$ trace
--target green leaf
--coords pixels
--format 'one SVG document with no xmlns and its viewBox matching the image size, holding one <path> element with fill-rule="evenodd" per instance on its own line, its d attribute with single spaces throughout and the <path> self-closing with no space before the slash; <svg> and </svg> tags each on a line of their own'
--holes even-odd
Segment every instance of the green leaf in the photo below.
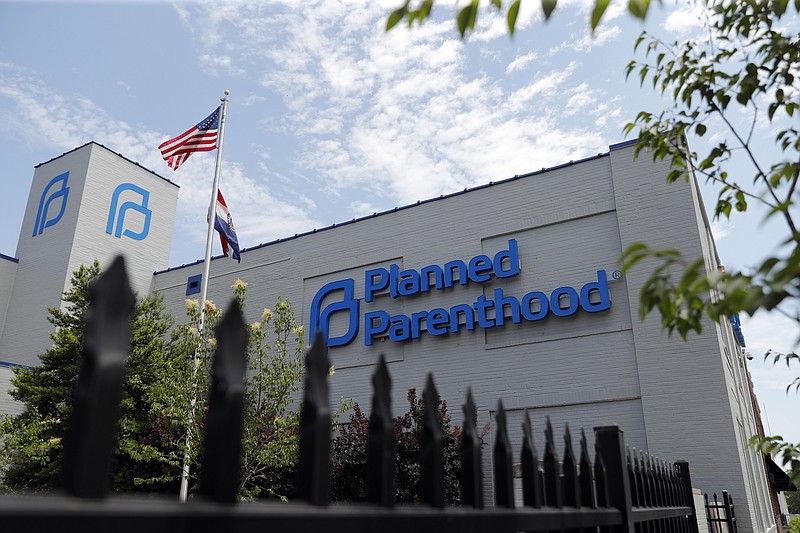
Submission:
<svg viewBox="0 0 800 533">
<path fill-rule="evenodd" d="M 429 16 L 433 5 L 433 0 L 425 0 L 420 7 L 417 17 L 420 24 Z"/>
<path fill-rule="evenodd" d="M 502 4 L 501 0 L 491 0 L 491 5 L 493 5 L 496 9 L 500 10 L 502 8 Z"/>
<path fill-rule="evenodd" d="M 786 11 L 788 7 L 788 0 L 772 0 L 771 4 L 774 13 L 780 18 Z"/>
<path fill-rule="evenodd" d="M 695 128 L 695 132 L 698 136 L 702 136 L 706 133 L 707 129 L 705 125 L 698 123 Z"/>
<path fill-rule="evenodd" d="M 610 0 L 596 0 L 595 5 L 592 11 L 591 18 L 591 29 L 593 33 L 600 21 L 610 2 Z"/>
<path fill-rule="evenodd" d="M 649 0 L 629 0 L 628 8 L 630 13 L 634 16 L 642 20 L 646 17 L 649 6 Z"/>
<path fill-rule="evenodd" d="M 542 0 L 542 7 L 546 20 L 549 20 L 552 14 L 555 9 L 557 4 L 557 0 Z"/>
<path fill-rule="evenodd" d="M 460 10 L 457 18 L 458 30 L 462 38 L 463 38 L 467 29 L 473 30 L 477 16 L 479 5 L 479 0 L 474 0 L 469 4 Z"/>
<path fill-rule="evenodd" d="M 515 0 L 511 5 L 508 12 L 507 19 L 509 31 L 513 36 L 515 30 L 515 26 L 520 7 L 521 0 Z"/>
<path fill-rule="evenodd" d="M 386 31 L 390 30 L 399 22 L 404 18 L 408 11 L 407 6 L 402 7 L 397 9 L 391 13 L 387 20 Z"/>
</svg>

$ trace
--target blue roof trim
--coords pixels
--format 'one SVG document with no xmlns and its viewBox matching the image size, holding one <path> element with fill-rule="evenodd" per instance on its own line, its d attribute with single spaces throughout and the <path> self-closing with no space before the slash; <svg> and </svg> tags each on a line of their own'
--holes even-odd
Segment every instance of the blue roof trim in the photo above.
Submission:
<svg viewBox="0 0 800 533">
<path fill-rule="evenodd" d="M 32 368 L 32 367 L 15 363 L 13 363 L 5 361 L 0 361 L 0 367 L 15 368 L 24 368 L 22 369 Z"/>
<path fill-rule="evenodd" d="M 498 181 L 491 181 L 487 184 L 480 185 L 460 191 L 420 201 L 362 217 L 339 223 L 335 223 L 329 226 L 297 234 L 284 238 L 280 238 L 248 248 L 242 248 L 240 252 L 244 252 L 299 238 L 308 235 L 359 222 L 407 209 L 476 191 L 515 181 L 524 178 L 535 176 L 550 171 L 574 165 L 607 156 L 610 154 L 606 152 L 576 160 L 524 174 L 518 175 Z M 200 264 L 204 261 L 201 259 L 196 261 L 154 272 L 155 275 Z M 212 261 L 226 256 L 220 255 L 212 257 Z"/>
<path fill-rule="evenodd" d="M 0 259 L 2 259 L 10 261 L 15 263 L 19 263 L 19 260 L 16 258 L 0 253 Z"/>
<path fill-rule="evenodd" d="M 638 139 L 630 139 L 632 140 L 623 141 L 609 146 L 609 150 L 613 150 L 626 147 L 629 146 L 634 145 L 637 143 Z"/>
<path fill-rule="evenodd" d="M 118 156 L 135 165 L 178 188 L 180 188 L 179 185 L 149 169 L 117 152 L 95 141 L 89 141 L 83 145 L 63 153 L 62 154 L 44 162 L 34 166 L 36 168 L 51 162 L 59 158 L 83 148 L 91 144 L 93 144 L 106 150 Z"/>
</svg>

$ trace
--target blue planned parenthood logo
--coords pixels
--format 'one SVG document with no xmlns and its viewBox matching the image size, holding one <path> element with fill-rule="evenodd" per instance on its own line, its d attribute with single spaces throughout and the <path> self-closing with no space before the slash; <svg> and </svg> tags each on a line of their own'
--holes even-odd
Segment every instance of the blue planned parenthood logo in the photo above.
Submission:
<svg viewBox="0 0 800 533">
<path fill-rule="evenodd" d="M 595 270 L 595 278 L 579 288 L 564 286 L 553 289 L 549 294 L 535 290 L 519 296 L 505 293 L 503 287 L 496 287 L 488 294 L 481 294 L 473 301 L 462 303 L 446 308 L 439 307 L 413 312 L 408 315 L 401 313 L 393 315 L 382 309 L 374 309 L 376 295 L 386 295 L 394 299 L 440 291 L 448 291 L 456 287 L 502 280 L 519 276 L 521 272 L 518 245 L 516 239 L 509 239 L 507 248 L 498 252 L 492 257 L 482 254 L 465 261 L 456 259 L 441 265 L 427 265 L 418 270 L 412 269 L 403 270 L 396 264 L 364 271 L 364 300 L 366 309 L 362 317 L 359 311 L 360 301 L 355 298 L 355 280 L 348 278 L 326 284 L 315 294 L 310 311 L 311 324 L 310 339 L 320 330 L 330 347 L 347 345 L 356 338 L 363 317 L 364 346 L 371 346 L 377 339 L 401 342 L 419 338 L 423 335 L 437 336 L 475 330 L 502 327 L 508 323 L 537 322 L 550 316 L 567 317 L 576 314 L 580 309 L 591 314 L 610 310 L 611 303 L 606 270 Z M 338 312 L 348 312 L 348 327 L 346 333 L 337 337 L 329 337 L 331 316 Z M 341 300 L 323 307 L 323 301 L 332 293 L 342 293 Z"/>
<path fill-rule="evenodd" d="M 146 238 L 149 232 L 152 212 L 148 207 L 150 192 L 132 183 L 123 183 L 116 188 L 112 196 L 106 228 L 106 233 L 111 234 L 119 238 L 124 234 L 125 236 L 135 240 L 142 240 Z M 142 214 L 144 218 L 141 231 L 135 232 L 128 229 L 123 230 L 126 214 L 130 209 Z M 131 191 L 139 195 L 141 199 L 138 203 L 131 201 L 127 201 L 118 207 L 120 196 L 124 191 Z"/>
<path fill-rule="evenodd" d="M 40 198 L 36 217 L 32 237 L 42 234 L 46 228 L 53 226 L 59 222 L 65 212 L 69 191 L 67 184 L 69 172 L 65 172 L 53 178 L 45 188 Z M 54 215 L 56 208 L 53 202 L 60 201 L 57 214 Z M 52 191 L 50 190 L 57 186 L 61 187 L 57 190 Z"/>
<path fill-rule="evenodd" d="M 317 331 L 321 331 L 329 347 L 347 345 L 357 336 L 359 329 L 359 301 L 354 297 L 355 291 L 355 281 L 349 278 L 326 284 L 317 292 L 312 302 L 310 313 L 311 326 L 310 331 L 310 337 L 312 341 Z M 343 335 L 336 337 L 329 337 L 331 314 L 343 311 L 349 312 L 348 330 Z M 322 307 L 323 301 L 329 294 L 342 291 L 343 300 Z"/>
</svg>

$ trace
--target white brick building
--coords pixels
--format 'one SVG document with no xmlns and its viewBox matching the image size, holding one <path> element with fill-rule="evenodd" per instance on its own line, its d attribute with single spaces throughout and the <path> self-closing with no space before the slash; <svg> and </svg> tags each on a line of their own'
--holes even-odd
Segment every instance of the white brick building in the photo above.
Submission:
<svg viewBox="0 0 800 533">
<path fill-rule="evenodd" d="M 766 532 L 774 528 L 762 458 L 745 445 L 756 429 L 747 380 L 746 360 L 729 324 L 704 323 L 704 333 L 685 342 L 662 331 L 657 315 L 638 321 L 638 293 L 652 266 L 647 263 L 620 277 L 618 259 L 625 248 L 638 240 L 657 248 L 678 248 L 688 257 L 706 257 L 706 269 L 717 269 L 719 262 L 696 182 L 666 184 L 667 163 L 633 157 L 634 146 L 629 142 L 612 146 L 606 154 L 494 183 L 244 250 L 240 264 L 220 257 L 211 263 L 209 298 L 221 303 L 230 300 L 230 286 L 238 277 L 247 282 L 250 322 L 281 296 L 288 299 L 308 331 L 319 321 L 332 341 L 330 356 L 336 370 L 330 397 L 352 398 L 366 408 L 371 402 L 370 378 L 379 352 L 386 355 L 392 377 L 395 412 L 405 411 L 407 389 L 422 388 L 426 373 L 433 372 L 438 390 L 457 422 L 467 386 L 471 386 L 478 408 L 479 426 L 491 420 L 500 397 L 506 406 L 513 445 L 521 443 L 520 416 L 528 408 L 539 440 L 548 414 L 559 429 L 567 422 L 574 428 L 619 424 L 629 445 L 668 460 L 689 460 L 694 486 L 705 492 L 727 490 L 734 495 L 740 531 Z M 47 324 L 39 325 L 46 305 L 54 305 L 77 265 L 125 252 L 138 290 L 159 290 L 172 314 L 182 318 L 186 297 L 198 297 L 201 263 L 150 273 L 166 266 L 177 194 L 173 184 L 92 143 L 37 167 L 16 259 L 0 257 L 0 315 L 5 324 L 0 342 L 0 361 L 31 365 L 47 343 Z M 150 191 L 150 235 L 141 240 L 106 233 L 112 192 L 124 181 Z M 70 201 L 61 221 L 32 238 L 43 187 L 67 168 L 70 172 Z M 447 271 L 468 279 L 442 288 Z M 486 484 L 491 483 L 489 454 L 485 454 Z M 142 232 L 141 222 L 131 219 L 132 232 Z M 72 163 L 88 168 L 83 179 Z M 31 335 L 18 335 L 23 323 Z M 398 283 L 383 284 L 392 274 Z M 499 320 L 495 308 L 505 309 Z M 464 262 L 450 271 L 453 261 Z"/>
</svg>

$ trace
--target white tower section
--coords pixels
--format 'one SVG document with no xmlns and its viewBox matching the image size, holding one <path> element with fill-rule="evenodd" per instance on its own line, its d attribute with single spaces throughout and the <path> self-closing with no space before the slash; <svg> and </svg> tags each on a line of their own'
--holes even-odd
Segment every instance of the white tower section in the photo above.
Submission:
<svg viewBox="0 0 800 533">
<path fill-rule="evenodd" d="M 0 340 L 0 360 L 23 365 L 37 365 L 37 355 L 51 346 L 47 307 L 59 307 L 62 293 L 69 288 L 72 273 L 82 265 L 90 265 L 96 258 L 104 267 L 118 254 L 124 254 L 133 289 L 139 294 L 149 293 L 153 271 L 167 267 L 178 195 L 178 186 L 97 143 L 91 142 L 36 167 L 16 252 L 18 263 Z"/>
</svg>

